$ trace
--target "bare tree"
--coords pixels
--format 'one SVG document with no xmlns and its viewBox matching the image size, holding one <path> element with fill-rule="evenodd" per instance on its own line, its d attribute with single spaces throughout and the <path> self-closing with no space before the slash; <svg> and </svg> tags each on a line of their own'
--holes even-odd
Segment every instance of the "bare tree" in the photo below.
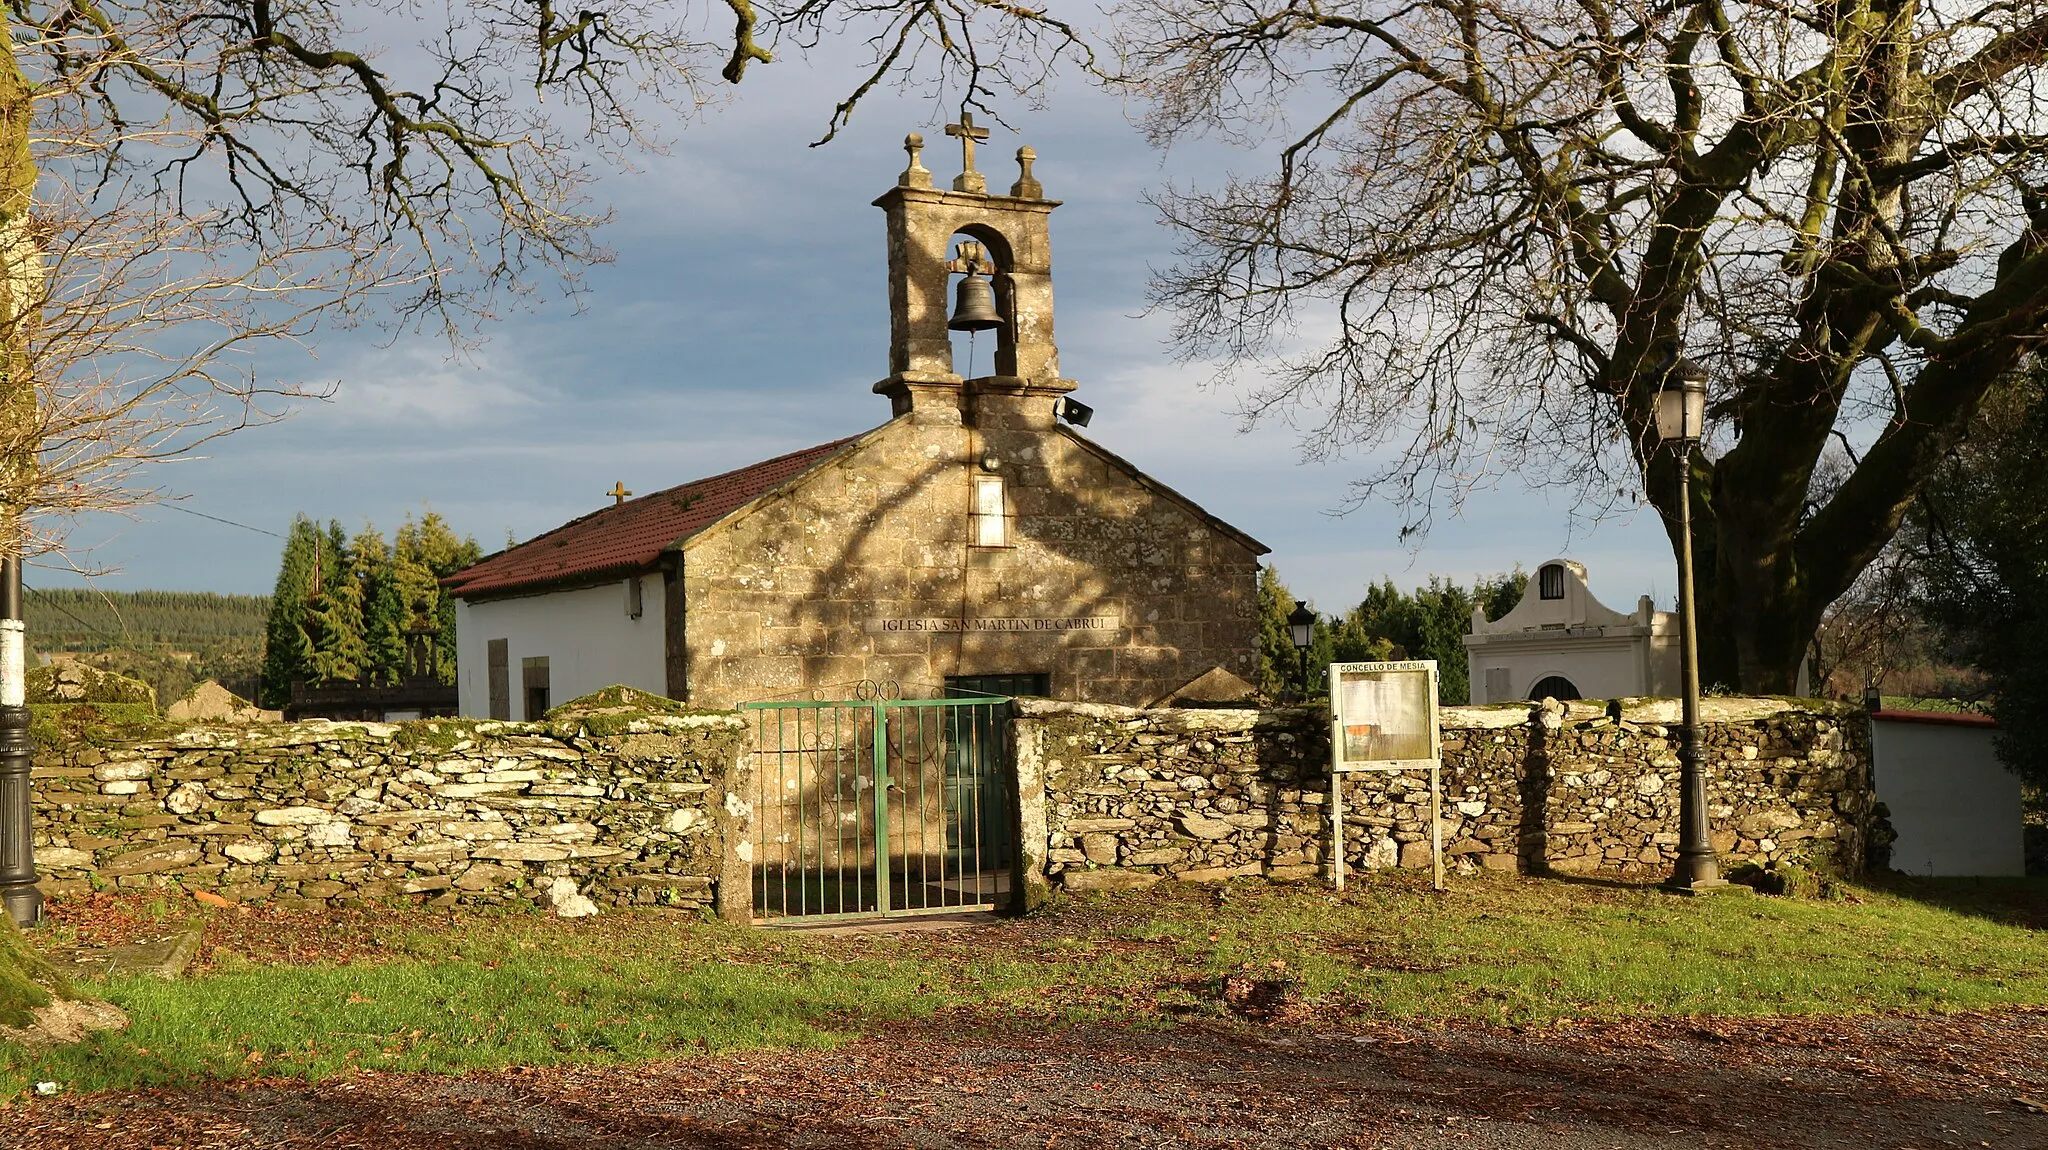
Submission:
<svg viewBox="0 0 2048 1150">
<path fill-rule="evenodd" d="M 996 3 L 822 0 L 759 10 L 748 0 L 617 0 L 571 11 L 544 0 L 494 0 L 431 9 L 402 0 L 355 6 L 326 0 L 204 0 L 198 3 L 11 0 L 12 59 L 0 73 L 0 326 L 8 358 L 0 395 L 0 551 L 15 554 L 58 548 L 67 513 L 128 506 L 152 494 L 139 477 L 145 466 L 262 418 L 298 385 L 266 372 L 254 354 L 267 343 L 308 341 L 323 324 L 356 322 L 374 305 L 398 322 L 439 328 L 458 341 L 511 295 L 554 281 L 573 288 L 580 268 L 605 257 L 590 183 L 608 167 L 665 146 L 669 127 L 697 110 L 720 81 L 735 83 L 780 40 L 801 48 L 827 35 L 868 34 L 876 53 L 861 87 L 829 114 L 828 137 L 875 85 L 912 76 L 947 83 L 964 103 L 985 108 L 997 90 L 1029 89 L 1074 42 L 1064 25 Z"/>
<path fill-rule="evenodd" d="M 1714 0 L 1428 0 L 1327 5 L 1311 0 L 1132 0 L 1120 17 L 1126 80 L 1152 101 L 1148 128 L 1160 142 L 1208 129 L 1254 138 L 1306 111 L 1269 175 L 1160 197 L 1184 241 L 1181 262 L 1158 282 L 1185 351 L 1268 368 L 1251 410 L 1294 404 L 1319 412 L 1315 448 L 1387 449 L 1392 462 L 1360 484 L 1406 499 L 1420 528 L 1432 507 L 1507 469 L 1577 488 L 1597 509 L 1646 499 L 1675 523 L 1675 459 L 1652 447 L 1654 398 L 1668 357 L 1681 347 L 1714 374 L 1709 439 L 1691 456 L 1705 679 L 1786 692 L 1825 609 L 1879 553 L 1993 381 L 2040 343 L 2048 300 L 2048 202 L 2041 190 L 2048 131 L 2038 85 L 2048 46 L 2048 6 L 2037 0 L 1982 5 L 1860 0 L 1810 7 Z M 1817 462 L 1830 444 L 1855 447 L 1852 470 L 1814 507 L 1807 502 Z"/>
</svg>

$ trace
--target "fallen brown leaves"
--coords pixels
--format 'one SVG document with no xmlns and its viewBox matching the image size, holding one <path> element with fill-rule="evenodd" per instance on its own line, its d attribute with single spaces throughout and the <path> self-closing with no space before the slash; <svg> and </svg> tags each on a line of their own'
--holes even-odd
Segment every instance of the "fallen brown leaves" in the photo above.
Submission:
<svg viewBox="0 0 2048 1150">
<path fill-rule="evenodd" d="M 376 1073 L 316 1084 L 282 1080 L 35 1101 L 0 1113 L 0 1144 L 21 1150 L 269 1147 L 279 1150 L 536 1150 L 576 1146 L 749 1148 L 1229 1146 L 1265 1150 L 1303 1146 L 1636 1147 L 2035 1147 L 2048 1145 L 2048 1119 L 2011 1100 L 2048 1090 L 2048 1012 L 1944 1016 L 1579 1024 L 1527 1032 L 1467 1027 L 1395 1027 L 1318 1032 L 1308 1020 L 1280 1026 L 1183 1027 L 1167 1032 L 951 1023 L 898 1026 L 829 1052 L 757 1052 L 641 1065 L 525 1068 L 456 1077 Z"/>
<path fill-rule="evenodd" d="M 457 922 L 454 912 L 409 905 L 370 905 L 312 910 L 265 904 L 236 903 L 204 891 L 186 897 L 174 891 L 149 895 L 98 893 L 52 900 L 48 907 L 51 940 L 86 947 L 113 947 L 184 922 L 202 927 L 201 945 L 191 973 L 203 974 L 232 959 L 257 964 L 339 963 L 397 957 L 406 937 Z"/>
</svg>

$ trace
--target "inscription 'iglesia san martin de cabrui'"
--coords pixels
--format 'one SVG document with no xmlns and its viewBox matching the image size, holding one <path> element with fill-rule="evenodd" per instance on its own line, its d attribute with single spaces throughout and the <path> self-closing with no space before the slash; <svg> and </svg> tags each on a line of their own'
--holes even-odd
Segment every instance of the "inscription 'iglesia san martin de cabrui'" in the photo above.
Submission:
<svg viewBox="0 0 2048 1150">
<path fill-rule="evenodd" d="M 1026 632 L 1115 631 L 1120 629 L 1120 616 L 1092 616 L 1087 617 L 1029 618 L 962 618 L 952 617 L 881 618 L 864 620 L 863 629 L 870 633 L 925 632 L 957 633 L 962 632 Z"/>
</svg>

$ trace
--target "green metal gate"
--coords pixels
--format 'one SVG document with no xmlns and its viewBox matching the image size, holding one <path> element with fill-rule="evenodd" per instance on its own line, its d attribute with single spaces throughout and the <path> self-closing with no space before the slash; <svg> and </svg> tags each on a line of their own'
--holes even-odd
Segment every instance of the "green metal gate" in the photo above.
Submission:
<svg viewBox="0 0 2048 1150">
<path fill-rule="evenodd" d="M 1010 891 L 1014 829 L 1005 725 L 1011 705 L 1007 697 L 981 696 L 945 699 L 743 703 L 754 722 L 754 906 L 756 918 L 885 915 L 995 907 Z"/>
</svg>

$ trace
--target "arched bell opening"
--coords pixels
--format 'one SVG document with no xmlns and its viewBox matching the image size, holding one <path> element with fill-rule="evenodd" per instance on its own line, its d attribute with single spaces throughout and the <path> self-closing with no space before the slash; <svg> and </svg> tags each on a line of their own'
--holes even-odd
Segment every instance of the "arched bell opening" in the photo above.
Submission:
<svg viewBox="0 0 2048 1150">
<path fill-rule="evenodd" d="M 1015 295 L 1010 275 L 1013 264 L 1010 244 L 1001 233 L 985 225 L 971 224 L 961 228 L 950 238 L 948 327 L 956 373 L 966 378 L 1016 374 L 1015 319 Z"/>
</svg>

